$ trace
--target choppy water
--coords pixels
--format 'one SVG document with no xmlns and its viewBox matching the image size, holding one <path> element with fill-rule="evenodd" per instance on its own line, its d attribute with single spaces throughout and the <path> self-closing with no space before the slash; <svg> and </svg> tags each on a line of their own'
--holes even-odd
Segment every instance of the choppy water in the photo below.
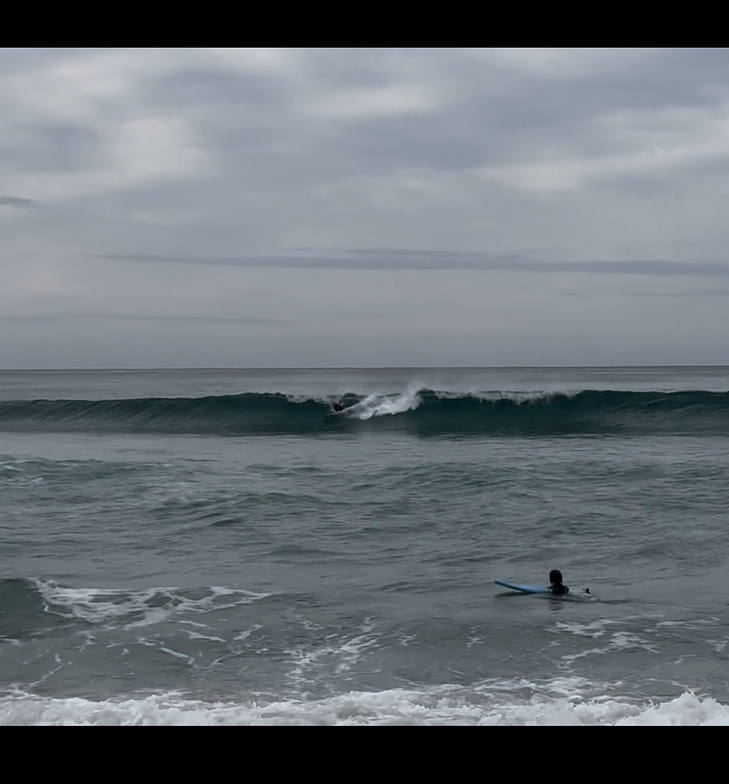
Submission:
<svg viewBox="0 0 729 784">
<path fill-rule="evenodd" d="M 604 368 L 596 369 L 520 369 L 0 372 L 0 723 L 35 723 L 528 724 L 729 723 L 726 643 L 729 639 L 729 368 Z M 543 585 L 551 568 L 560 568 L 573 591 L 568 599 L 514 594 L 493 585 L 494 578 Z M 578 601 L 578 588 L 590 587 L 593 601 Z M 334 400 L 348 408 L 331 416 Z"/>
</svg>

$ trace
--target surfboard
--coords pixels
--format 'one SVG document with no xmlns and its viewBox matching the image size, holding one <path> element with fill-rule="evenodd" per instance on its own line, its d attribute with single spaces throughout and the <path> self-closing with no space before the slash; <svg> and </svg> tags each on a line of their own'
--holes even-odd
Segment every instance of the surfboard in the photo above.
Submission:
<svg viewBox="0 0 729 784">
<path fill-rule="evenodd" d="M 340 411 L 331 410 L 326 414 L 324 418 L 325 420 L 329 419 L 340 418 L 346 417 L 350 407 L 347 407 Z"/>
<path fill-rule="evenodd" d="M 537 587 L 514 584 L 501 580 L 496 579 L 494 582 L 499 585 L 512 590 L 527 594 L 549 594 L 553 593 L 547 588 L 543 587 Z"/>
<path fill-rule="evenodd" d="M 495 583 L 511 590 L 526 594 L 531 594 L 550 595 L 563 600 L 572 601 L 597 601 L 596 597 L 591 594 L 590 590 L 586 588 L 578 589 L 572 589 L 568 594 L 553 594 L 551 590 L 545 587 L 538 587 L 514 584 L 501 580 L 496 579 Z"/>
</svg>

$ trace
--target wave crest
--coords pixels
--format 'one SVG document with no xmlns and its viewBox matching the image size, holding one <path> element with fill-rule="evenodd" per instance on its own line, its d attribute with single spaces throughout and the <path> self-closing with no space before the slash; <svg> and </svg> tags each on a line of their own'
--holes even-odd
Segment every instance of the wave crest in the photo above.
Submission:
<svg viewBox="0 0 729 784">
<path fill-rule="evenodd" d="M 120 400 L 23 400 L 0 402 L 0 430 L 8 432 L 113 432 L 226 435 L 308 435 L 369 430 L 403 432 L 421 436 L 450 434 L 539 436 L 581 434 L 708 434 L 729 435 L 729 392 L 691 391 L 669 392 L 643 392 L 586 390 L 571 392 L 522 392 L 444 393 L 413 386 L 398 394 L 345 395 L 340 399 L 345 408 L 340 412 L 332 412 L 332 398 L 295 398 L 278 393 L 252 393 L 194 398 L 144 398 Z"/>
</svg>

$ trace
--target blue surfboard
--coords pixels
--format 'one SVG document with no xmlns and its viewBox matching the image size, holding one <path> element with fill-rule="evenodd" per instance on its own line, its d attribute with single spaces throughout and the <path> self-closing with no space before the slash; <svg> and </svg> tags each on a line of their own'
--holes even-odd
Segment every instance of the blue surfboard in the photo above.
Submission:
<svg viewBox="0 0 729 784">
<path fill-rule="evenodd" d="M 545 587 L 537 587 L 514 584 L 501 580 L 496 579 L 494 582 L 499 585 L 512 590 L 527 594 L 552 594 L 551 590 Z"/>
</svg>

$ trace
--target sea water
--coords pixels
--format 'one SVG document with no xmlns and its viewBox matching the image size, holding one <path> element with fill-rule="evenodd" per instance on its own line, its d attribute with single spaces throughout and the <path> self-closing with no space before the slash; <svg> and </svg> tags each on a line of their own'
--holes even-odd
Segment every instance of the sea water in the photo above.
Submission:
<svg viewBox="0 0 729 784">
<path fill-rule="evenodd" d="M 0 724 L 729 724 L 729 368 L 676 368 L 0 371 Z M 572 590 L 567 597 L 517 595 L 494 584 L 495 579 L 543 586 L 556 567 Z"/>
</svg>

